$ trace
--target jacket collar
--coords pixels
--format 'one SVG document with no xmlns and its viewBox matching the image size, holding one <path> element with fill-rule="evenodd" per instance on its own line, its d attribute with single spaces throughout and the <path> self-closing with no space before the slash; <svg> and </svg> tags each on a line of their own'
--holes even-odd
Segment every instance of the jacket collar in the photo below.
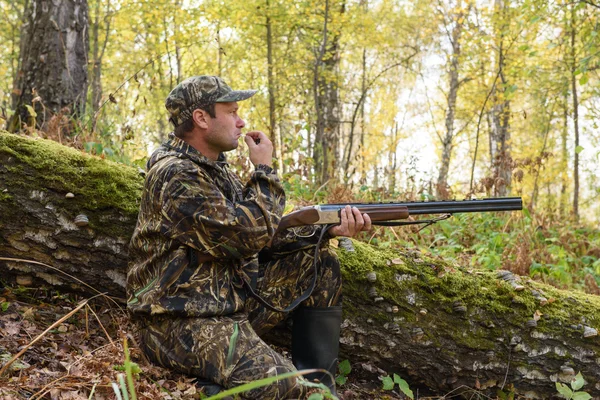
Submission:
<svg viewBox="0 0 600 400">
<path fill-rule="evenodd" d="M 198 164 L 206 164 L 213 167 L 222 167 L 226 165 L 227 161 L 225 155 L 222 153 L 219 154 L 218 160 L 214 161 L 205 156 L 192 146 L 183 140 L 177 137 L 172 133 L 170 133 L 167 142 L 164 143 L 164 146 L 178 153 L 182 156 L 188 158 L 192 161 Z"/>
</svg>

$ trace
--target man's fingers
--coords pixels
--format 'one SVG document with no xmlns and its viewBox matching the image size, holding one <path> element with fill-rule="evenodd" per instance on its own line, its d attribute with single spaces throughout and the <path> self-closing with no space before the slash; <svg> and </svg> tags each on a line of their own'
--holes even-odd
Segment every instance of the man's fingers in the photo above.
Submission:
<svg viewBox="0 0 600 400">
<path fill-rule="evenodd" d="M 346 230 L 348 225 L 348 216 L 345 208 L 343 209 L 342 209 L 340 213 L 341 217 L 341 221 L 339 226 L 340 230 Z"/>
<path fill-rule="evenodd" d="M 364 224 L 363 231 L 367 231 L 371 229 L 372 225 L 372 223 L 371 219 L 369 215 L 365 213 L 364 215 L 363 213 Z"/>
<path fill-rule="evenodd" d="M 266 135 L 264 132 L 260 131 L 250 131 L 245 134 L 245 138 L 251 137 L 254 141 L 259 140 L 261 144 L 262 143 L 271 143 L 270 139 Z"/>
<path fill-rule="evenodd" d="M 354 215 L 355 222 L 355 226 L 354 233 L 360 232 L 362 229 L 364 225 L 364 219 L 358 208 L 354 207 L 353 206 L 352 211 Z"/>
<path fill-rule="evenodd" d="M 347 224 L 346 228 L 349 233 L 352 234 L 352 229 L 354 228 L 355 224 L 355 219 L 353 211 L 351 207 L 346 205 L 345 209 L 347 217 Z"/>
<path fill-rule="evenodd" d="M 244 141 L 245 141 L 249 148 L 252 148 L 256 146 L 256 144 L 254 138 L 250 135 L 246 134 L 244 137 Z"/>
</svg>

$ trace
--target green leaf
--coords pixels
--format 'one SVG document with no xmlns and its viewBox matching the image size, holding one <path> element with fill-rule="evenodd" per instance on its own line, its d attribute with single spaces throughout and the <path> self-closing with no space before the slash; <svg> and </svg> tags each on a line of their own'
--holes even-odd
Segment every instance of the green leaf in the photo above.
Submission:
<svg viewBox="0 0 600 400">
<path fill-rule="evenodd" d="M 400 376 L 395 373 L 393 375 L 393 379 L 395 383 L 401 383 L 399 382 L 404 380 L 400 377 Z"/>
<path fill-rule="evenodd" d="M 509 86 L 505 89 L 505 93 L 508 94 L 514 93 L 518 88 L 517 84 Z"/>
<path fill-rule="evenodd" d="M 349 360 L 344 360 L 338 366 L 340 374 L 344 375 L 348 375 L 351 371 L 351 366 Z"/>
<path fill-rule="evenodd" d="M 137 363 L 133 362 L 130 362 L 131 368 L 132 373 L 137 374 L 138 374 L 142 373 L 142 370 Z M 119 371 L 126 371 L 126 365 L 124 364 L 120 364 L 122 365 L 114 365 L 113 368 L 114 370 Z"/>
<path fill-rule="evenodd" d="M 575 153 L 579 154 L 585 149 L 581 146 L 577 146 L 575 150 Z"/>
<path fill-rule="evenodd" d="M 393 390 L 395 384 L 391 377 L 387 376 L 389 377 L 385 377 L 382 379 L 383 385 L 383 389 L 386 390 Z"/>
<path fill-rule="evenodd" d="M 567 399 L 571 399 L 573 395 L 573 391 L 567 386 L 558 382 L 556 382 L 556 388 L 557 390 L 561 395 Z"/>
<path fill-rule="evenodd" d="M 310 395 L 307 400 L 323 400 L 323 395 L 318 393 L 314 393 Z"/>
<path fill-rule="evenodd" d="M 394 382 L 398 384 L 400 389 L 405 395 L 411 399 L 414 399 L 414 395 L 407 382 L 396 374 L 394 374 Z"/>
<path fill-rule="evenodd" d="M 585 85 L 588 81 L 589 79 L 587 73 L 585 74 L 583 74 L 581 78 L 579 80 L 579 84 L 581 85 Z"/>
<path fill-rule="evenodd" d="M 574 391 L 576 391 L 582 388 L 585 383 L 584 379 L 580 371 L 576 376 L 574 380 L 571 382 L 571 386 Z"/>
<path fill-rule="evenodd" d="M 11 303 L 9 302 L 2 302 L 1 304 L 1 308 L 2 312 L 5 312 L 9 307 Z"/>
<path fill-rule="evenodd" d="M 534 16 L 534 17 L 530 19 L 530 23 L 535 23 L 541 20 L 541 16 Z"/>
<path fill-rule="evenodd" d="M 592 399 L 592 396 L 590 395 L 586 392 L 575 392 L 573 395 L 572 399 L 575 400 L 587 400 Z"/>
<path fill-rule="evenodd" d="M 239 333 L 239 327 L 237 321 L 234 326 L 234 330 L 231 336 L 229 346 L 228 355 L 226 361 L 226 367 L 228 368 L 232 365 L 233 361 L 233 357 L 237 346 L 237 342 Z"/>
<path fill-rule="evenodd" d="M 335 380 L 336 384 L 340 386 L 344 385 L 347 381 L 347 380 L 346 376 L 342 375 L 338 375 Z"/>
<path fill-rule="evenodd" d="M 26 109 L 27 109 L 29 114 L 32 118 L 36 118 L 37 116 L 37 114 L 33 107 L 30 105 L 25 105 Z"/>
</svg>

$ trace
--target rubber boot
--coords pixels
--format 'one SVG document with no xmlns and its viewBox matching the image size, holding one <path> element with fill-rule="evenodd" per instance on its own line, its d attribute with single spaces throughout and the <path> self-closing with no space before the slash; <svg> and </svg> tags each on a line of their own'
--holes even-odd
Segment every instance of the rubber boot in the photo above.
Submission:
<svg viewBox="0 0 600 400">
<path fill-rule="evenodd" d="M 296 310 L 293 315 L 292 342 L 292 362 L 298 370 L 318 368 L 328 370 L 334 378 L 324 373 L 316 373 L 304 375 L 304 378 L 310 381 L 317 379 L 330 388 L 331 392 L 335 395 L 335 377 L 337 366 L 342 315 L 342 306 L 324 308 L 318 308 L 302 307 Z"/>
</svg>

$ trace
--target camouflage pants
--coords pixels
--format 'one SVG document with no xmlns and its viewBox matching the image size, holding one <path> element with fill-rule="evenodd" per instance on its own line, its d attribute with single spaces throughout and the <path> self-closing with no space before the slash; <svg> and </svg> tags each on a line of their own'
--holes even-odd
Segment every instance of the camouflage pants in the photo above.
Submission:
<svg viewBox="0 0 600 400">
<path fill-rule="evenodd" d="M 246 304 L 247 312 L 223 317 L 201 318 L 174 318 L 162 317 L 141 322 L 140 337 L 142 349 L 154 363 L 190 375 L 210 380 L 226 388 L 230 388 L 269 376 L 274 376 L 296 370 L 291 362 L 266 344 L 259 336 L 287 317 L 284 313 L 270 311 L 250 297 Z M 262 297 L 270 303 L 280 308 L 286 307 L 310 285 L 313 275 L 313 249 L 309 249 L 261 264 L 257 288 Z M 326 247 L 320 250 L 320 265 L 316 288 L 303 305 L 313 307 L 325 307 L 341 305 L 341 278 L 338 258 Z M 248 399 L 303 399 L 306 388 L 298 384 L 295 378 L 280 380 L 268 386 L 247 391 L 242 395 Z"/>
</svg>

